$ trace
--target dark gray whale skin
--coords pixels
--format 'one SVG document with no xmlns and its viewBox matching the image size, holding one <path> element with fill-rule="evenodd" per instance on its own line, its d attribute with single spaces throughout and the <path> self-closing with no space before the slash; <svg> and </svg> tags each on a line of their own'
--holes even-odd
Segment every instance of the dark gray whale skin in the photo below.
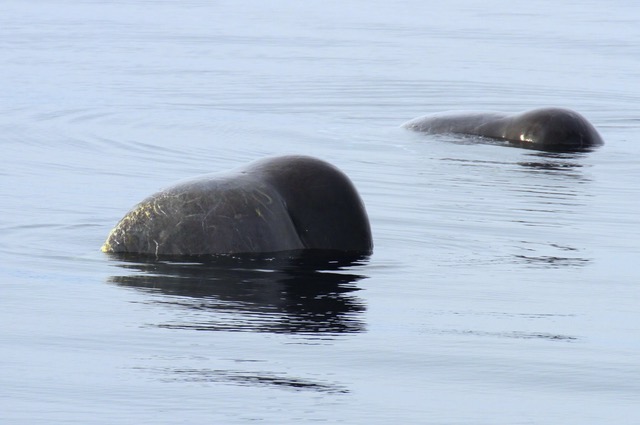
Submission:
<svg viewBox="0 0 640 425">
<path fill-rule="evenodd" d="M 588 151 L 603 144 L 603 140 L 593 125 L 577 112 L 568 109 L 556 108 L 541 108 L 516 114 L 496 113 L 450 112 L 423 116 L 407 122 L 402 126 L 408 129 L 434 134 L 442 134 L 446 133 L 472 135 L 504 140 L 510 145 L 524 148 L 547 151 L 569 152 Z"/>
<path fill-rule="evenodd" d="M 369 221 L 363 204 L 354 186 L 345 174 L 329 163 L 308 156 L 284 156 L 260 160 L 230 172 L 203 176 L 177 184 L 150 196 L 135 206 L 112 230 L 102 248 L 102 252 L 176 257 L 220 254 L 255 254 L 285 251 L 316 250 L 370 254 L 373 246 Z"/>
</svg>

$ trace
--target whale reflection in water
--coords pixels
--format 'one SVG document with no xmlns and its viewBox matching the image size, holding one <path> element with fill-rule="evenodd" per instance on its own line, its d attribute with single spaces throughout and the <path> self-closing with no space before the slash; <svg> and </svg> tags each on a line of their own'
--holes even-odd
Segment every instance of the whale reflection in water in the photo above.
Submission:
<svg viewBox="0 0 640 425">
<path fill-rule="evenodd" d="M 355 284 L 367 276 L 353 273 L 353 269 L 366 263 L 367 258 L 362 256 L 346 257 L 342 254 L 334 257 L 325 252 L 320 254 L 306 251 L 268 257 L 246 256 L 220 256 L 190 261 L 159 261 L 143 257 L 113 256 L 128 273 L 110 277 L 108 282 L 124 287 L 132 288 L 149 293 L 157 301 L 168 308 L 186 310 L 189 314 L 156 326 L 165 328 L 210 331 L 245 331 L 302 334 L 335 334 L 361 332 L 365 327 L 362 317 L 366 305 L 355 294 L 360 288 Z"/>
</svg>

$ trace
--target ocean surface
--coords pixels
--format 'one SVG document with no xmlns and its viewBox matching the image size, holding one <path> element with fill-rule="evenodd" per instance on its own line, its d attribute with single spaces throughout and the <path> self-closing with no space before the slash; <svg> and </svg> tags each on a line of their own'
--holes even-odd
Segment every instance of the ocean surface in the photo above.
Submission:
<svg viewBox="0 0 640 425">
<path fill-rule="evenodd" d="M 341 1 L 3 0 L 0 4 L 0 348 L 0 423 L 5 424 L 289 424 L 312 423 L 377 424 L 640 424 L 640 106 L 640 4 L 627 1 Z M 122 262 L 99 251 L 110 229 L 136 202 L 178 180 L 237 167 L 257 159 L 282 154 L 308 154 L 333 163 L 349 175 L 366 203 L 376 245 L 370 259 L 316 268 L 290 264 L 212 265 Z M 458 110 L 518 112 L 542 106 L 559 106 L 578 110 L 598 128 L 606 145 L 588 154 L 554 154 L 487 144 L 475 138 L 412 133 L 399 125 L 425 113 Z"/>
</svg>

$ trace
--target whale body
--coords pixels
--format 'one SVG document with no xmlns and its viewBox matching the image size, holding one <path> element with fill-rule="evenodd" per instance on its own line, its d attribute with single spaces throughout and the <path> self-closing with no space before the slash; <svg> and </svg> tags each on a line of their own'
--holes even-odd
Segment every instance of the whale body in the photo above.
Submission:
<svg viewBox="0 0 640 425">
<path fill-rule="evenodd" d="M 502 140 L 513 146 L 537 150 L 567 152 L 588 151 L 604 143 L 602 138 L 594 126 L 583 116 L 572 110 L 560 108 L 541 108 L 516 114 L 512 114 L 493 112 L 447 112 L 423 116 L 404 123 L 403 127 L 413 130 L 433 134 L 443 134 L 447 133 L 479 136 Z"/>
<path fill-rule="evenodd" d="M 324 250 L 370 254 L 373 247 L 370 225 L 364 205 L 354 186 L 345 174 L 329 163 L 307 156 L 284 156 L 260 160 L 230 172 L 201 176 L 175 185 L 152 195 L 138 204 L 122 218 L 109 234 L 102 248 L 102 252 L 164 256 L 196 256 L 218 254 L 250 254 L 302 250 Z"/>
</svg>

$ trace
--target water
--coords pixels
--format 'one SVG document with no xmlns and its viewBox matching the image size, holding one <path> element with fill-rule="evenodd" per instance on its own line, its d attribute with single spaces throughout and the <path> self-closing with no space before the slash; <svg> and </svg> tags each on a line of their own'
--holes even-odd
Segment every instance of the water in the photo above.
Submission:
<svg viewBox="0 0 640 425">
<path fill-rule="evenodd" d="M 640 6 L 629 2 L 424 2 L 412 0 L 379 2 L 31 1 L 5 0 L 0 6 L 0 142 L 4 167 L 0 173 L 1 342 L 0 420 L 10 424 L 93 423 L 306 423 L 569 424 L 634 423 L 640 420 L 638 273 L 640 223 L 639 110 Z M 376 249 L 370 259 L 319 270 L 294 264 L 176 265 L 122 263 L 98 251 L 109 230 L 134 203 L 177 180 L 238 166 L 260 157 L 288 153 L 310 154 L 334 163 L 352 178 L 368 207 Z M 474 143 L 466 138 L 417 134 L 398 128 L 404 121 L 426 113 L 457 109 L 519 111 L 547 105 L 574 108 L 590 119 L 603 135 L 606 145 L 592 154 L 551 154 Z"/>
</svg>

